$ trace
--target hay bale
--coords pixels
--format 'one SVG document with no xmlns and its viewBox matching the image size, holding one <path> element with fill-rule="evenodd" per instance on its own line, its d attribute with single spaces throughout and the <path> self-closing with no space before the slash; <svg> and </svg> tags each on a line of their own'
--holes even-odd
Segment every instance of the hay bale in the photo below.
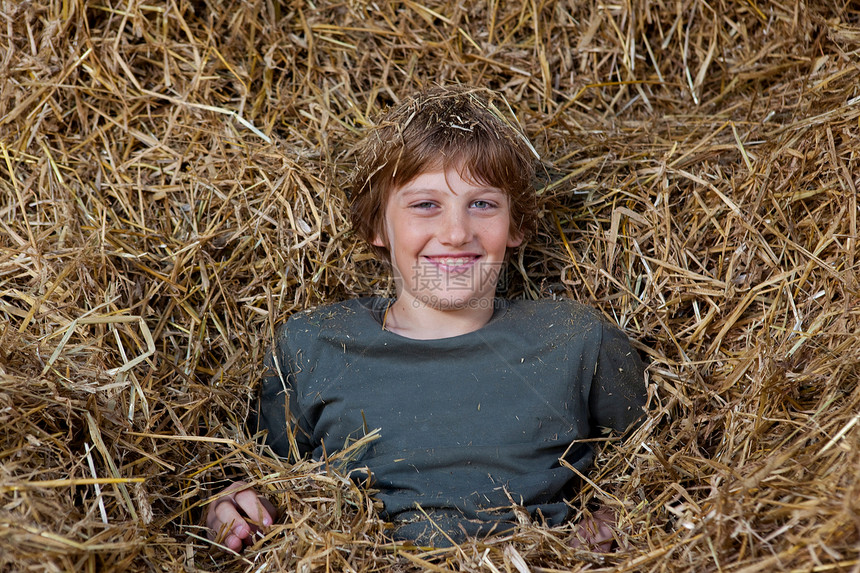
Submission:
<svg viewBox="0 0 860 573">
<path fill-rule="evenodd" d="M 860 451 L 857 249 L 860 12 L 850 3 L 663 2 L 423 3 L 179 3 L 13 2 L 0 2 L 0 392 L 0 570 L 425 570 L 802 571 L 857 570 Z M 391 544 L 367 492 L 328 467 L 282 464 L 257 448 L 242 426 L 275 323 L 299 308 L 390 288 L 381 267 L 351 240 L 341 182 L 350 168 L 351 146 L 374 113 L 412 89 L 437 82 L 471 83 L 501 90 L 544 157 L 540 234 L 511 261 L 510 296 L 568 296 L 595 304 L 627 330 L 650 360 L 654 414 L 630 441 L 607 444 L 576 508 L 596 497 L 621 512 L 620 551 L 607 557 L 566 548 L 570 530 L 525 523 L 514 533 L 435 552 Z M 212 553 L 200 522 L 208 495 L 236 475 L 251 475 L 285 513 L 266 539 L 240 557 Z"/>
</svg>

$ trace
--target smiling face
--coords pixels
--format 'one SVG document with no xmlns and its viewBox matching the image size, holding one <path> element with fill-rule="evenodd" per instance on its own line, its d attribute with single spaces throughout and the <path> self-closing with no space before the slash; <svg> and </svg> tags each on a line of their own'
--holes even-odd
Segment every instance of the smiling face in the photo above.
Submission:
<svg viewBox="0 0 860 573">
<path fill-rule="evenodd" d="M 510 209 L 507 195 L 500 189 L 480 183 L 458 168 L 450 167 L 445 170 L 439 168 L 426 171 L 404 185 L 392 191 L 385 208 L 384 236 L 375 236 L 373 244 L 388 250 L 396 283 L 398 303 L 416 308 L 425 307 L 440 310 L 487 310 L 492 308 L 496 286 L 507 248 L 518 246 L 523 237 L 511 233 Z"/>
<path fill-rule="evenodd" d="M 411 183 L 415 178 L 440 166 L 457 165 L 467 166 L 468 179 L 503 190 L 508 200 L 512 227 L 523 239 L 531 236 L 537 228 L 537 198 L 534 192 L 533 181 L 539 157 L 515 118 L 499 111 L 510 108 L 501 96 L 489 90 L 464 86 L 444 86 L 430 89 L 407 97 L 381 115 L 355 149 L 356 167 L 350 178 L 350 215 L 355 236 L 373 245 L 374 254 L 388 260 L 389 253 L 380 237 L 385 237 L 386 208 L 394 190 Z"/>
</svg>

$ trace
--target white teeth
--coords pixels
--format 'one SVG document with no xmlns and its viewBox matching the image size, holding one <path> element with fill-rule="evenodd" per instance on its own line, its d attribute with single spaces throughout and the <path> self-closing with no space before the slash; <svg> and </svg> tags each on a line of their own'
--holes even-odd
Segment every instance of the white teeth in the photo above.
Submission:
<svg viewBox="0 0 860 573">
<path fill-rule="evenodd" d="M 442 264 L 448 266 L 461 266 L 469 263 L 473 259 L 469 258 L 440 258 L 436 260 Z"/>
</svg>

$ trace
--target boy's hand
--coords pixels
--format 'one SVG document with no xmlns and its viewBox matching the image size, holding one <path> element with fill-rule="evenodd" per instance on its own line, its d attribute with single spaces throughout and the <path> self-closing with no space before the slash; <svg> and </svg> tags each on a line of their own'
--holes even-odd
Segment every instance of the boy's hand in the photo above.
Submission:
<svg viewBox="0 0 860 573">
<path fill-rule="evenodd" d="M 261 496 L 243 480 L 232 484 L 216 496 L 209 506 L 206 518 L 206 524 L 209 529 L 208 537 L 237 552 L 254 542 L 254 535 L 272 524 L 277 513 L 275 508 L 270 501 Z"/>
<path fill-rule="evenodd" d="M 611 551 L 614 540 L 612 528 L 616 523 L 616 517 L 613 511 L 604 507 L 602 507 L 591 513 L 591 517 L 583 519 L 578 523 L 574 536 L 568 541 L 569 545 L 575 549 L 582 549 L 607 553 Z"/>
</svg>

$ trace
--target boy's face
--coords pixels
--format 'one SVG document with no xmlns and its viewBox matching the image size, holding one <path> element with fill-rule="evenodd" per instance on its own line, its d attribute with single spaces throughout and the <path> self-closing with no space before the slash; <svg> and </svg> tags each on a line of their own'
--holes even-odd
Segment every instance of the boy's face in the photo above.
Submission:
<svg viewBox="0 0 860 573">
<path fill-rule="evenodd" d="M 492 304 L 507 248 L 518 246 L 523 237 L 511 232 L 509 201 L 504 191 L 471 181 L 468 172 L 461 174 L 457 168 L 450 167 L 445 171 L 441 168 L 427 171 L 408 183 L 392 191 L 385 208 L 384 236 L 376 236 L 372 244 L 389 250 L 399 301 L 446 310 L 474 308 Z"/>
</svg>

